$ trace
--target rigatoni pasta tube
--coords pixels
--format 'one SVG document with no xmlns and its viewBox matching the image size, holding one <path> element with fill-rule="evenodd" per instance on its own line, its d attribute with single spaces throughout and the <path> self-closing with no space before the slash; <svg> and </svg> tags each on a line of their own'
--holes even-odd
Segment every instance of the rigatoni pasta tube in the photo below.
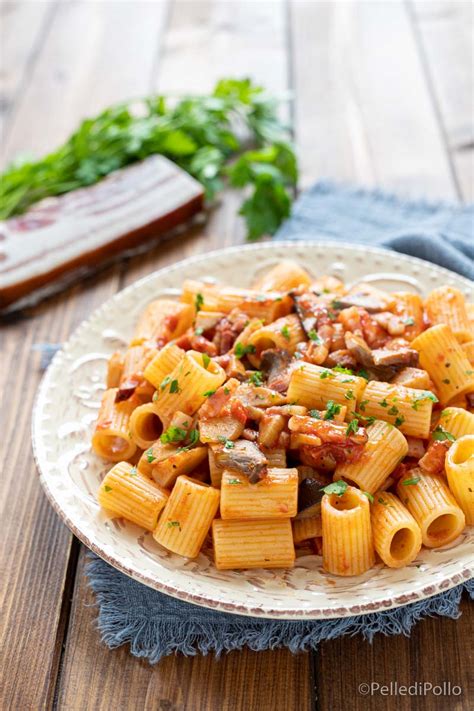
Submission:
<svg viewBox="0 0 474 711">
<path fill-rule="evenodd" d="M 307 339 L 301 325 L 299 318 L 296 314 L 291 314 L 275 321 L 254 331 L 248 340 L 248 344 L 254 348 L 256 352 L 248 354 L 249 359 L 254 366 L 258 367 L 261 360 L 261 355 L 264 350 L 275 348 L 285 350 L 292 354 L 295 352 L 297 344 Z"/>
<path fill-rule="evenodd" d="M 137 472 L 137 469 L 127 462 L 120 462 L 111 469 L 103 480 L 98 493 L 99 504 L 104 508 L 151 531 L 155 528 L 161 511 L 164 507 L 168 499 L 169 492 L 152 482 L 147 480 Z"/>
<path fill-rule="evenodd" d="M 461 343 L 469 341 L 474 337 L 467 313 L 465 298 L 463 294 L 459 289 L 446 285 L 438 288 L 430 292 L 425 301 L 425 311 L 429 321 L 433 325 L 444 324 L 449 326 L 457 340 Z"/>
<path fill-rule="evenodd" d="M 263 292 L 249 289 L 212 285 L 190 280 L 186 280 L 183 285 L 182 301 L 195 305 L 199 300 L 201 309 L 208 311 L 219 311 L 227 313 L 237 308 L 251 317 L 261 319 L 267 323 L 275 321 L 279 317 L 287 315 L 292 310 L 292 299 L 287 295 L 277 291 Z"/>
<path fill-rule="evenodd" d="M 290 519 L 250 521 L 246 520 L 230 520 L 214 519 L 212 526 L 215 565 L 218 570 L 260 568 L 290 568 L 294 566 L 295 554 L 291 524 Z"/>
<path fill-rule="evenodd" d="M 150 342 L 161 347 L 166 343 L 181 335 L 191 326 L 194 316 L 194 310 L 190 305 L 168 299 L 159 299 L 150 303 L 142 313 L 137 324 L 131 344 L 131 346 L 140 345 L 145 342 Z"/>
<path fill-rule="evenodd" d="M 129 347 L 125 354 L 119 388 L 121 390 L 133 389 L 137 394 L 142 395 L 153 394 L 153 389 L 149 383 L 144 378 L 144 370 L 157 352 L 156 348 L 153 348 L 147 345 L 138 345 Z"/>
<path fill-rule="evenodd" d="M 323 496 L 321 507 L 323 550 L 323 569 L 334 575 L 349 576 L 359 575 L 370 569 L 375 563 L 375 558 L 370 517 L 370 506 L 368 498 L 357 488 L 349 486 L 342 495 L 331 494 Z"/>
<path fill-rule="evenodd" d="M 407 565 L 415 559 L 421 549 L 422 541 L 420 528 L 408 510 L 393 493 L 383 491 L 376 493 L 371 509 L 371 522 L 375 549 L 382 560 L 388 567 L 399 568 Z"/>
<path fill-rule="evenodd" d="M 293 535 L 294 543 L 298 543 L 322 536 L 322 524 L 321 515 L 319 514 L 314 516 L 300 519 L 296 518 L 292 522 Z"/>
<path fill-rule="evenodd" d="M 144 376 L 158 391 L 165 377 L 171 373 L 181 361 L 186 352 L 173 343 L 169 343 L 162 348 L 148 364 L 144 371 Z"/>
<path fill-rule="evenodd" d="M 359 410 L 362 415 L 384 420 L 398 427 L 403 434 L 424 439 L 428 438 L 430 430 L 433 403 L 437 401 L 436 396 L 429 391 L 420 390 L 378 381 L 370 381 L 367 385 L 359 405 Z"/>
<path fill-rule="evenodd" d="M 142 449 L 147 449 L 159 438 L 163 431 L 163 424 L 156 410 L 154 403 L 146 403 L 135 408 L 130 417 L 130 430 L 132 438 L 136 445 Z"/>
<path fill-rule="evenodd" d="M 174 448 L 168 457 L 159 460 L 153 463 L 151 469 L 151 476 L 157 483 L 165 487 L 172 487 L 178 476 L 192 474 L 193 470 L 206 458 L 207 454 L 206 447 L 197 446 L 188 450 L 184 449 Z"/>
<path fill-rule="evenodd" d="M 395 299 L 395 303 L 393 307 L 393 311 L 402 321 L 402 323 L 405 327 L 403 334 L 403 338 L 410 341 L 423 331 L 424 327 L 423 314 L 423 302 L 419 294 L 408 292 L 397 292 L 392 294 Z"/>
<path fill-rule="evenodd" d="M 222 367 L 204 354 L 194 351 L 187 351 L 181 362 L 173 370 L 157 391 L 157 397 L 155 401 L 156 409 L 163 422 L 169 422 L 176 410 L 180 411 L 190 415 L 194 414 L 206 399 L 208 393 L 217 389 L 226 379 L 226 374 Z"/>
<path fill-rule="evenodd" d="M 454 540 L 463 531 L 465 524 L 465 515 L 441 477 L 424 473 L 420 468 L 414 468 L 399 481 L 397 488 L 398 496 L 416 520 L 421 530 L 423 544 L 427 547 L 432 548 L 440 547 Z"/>
<path fill-rule="evenodd" d="M 471 365 L 474 365 L 474 340 L 470 341 L 462 344 L 461 345 L 462 348 Z"/>
<path fill-rule="evenodd" d="M 328 401 L 332 400 L 336 403 L 347 407 L 346 419 L 351 419 L 359 401 L 363 394 L 367 381 L 363 378 L 340 373 L 313 364 L 305 363 L 293 370 L 288 391 L 288 402 L 312 408 L 325 409 Z"/>
<path fill-rule="evenodd" d="M 339 464 L 336 469 L 334 476 L 335 480 L 345 479 L 355 483 L 359 488 L 372 494 L 379 488 L 408 452 L 408 444 L 406 438 L 398 429 L 383 421 L 377 420 L 367 428 L 368 440 L 365 445 L 361 457 L 356 462 Z"/>
<path fill-rule="evenodd" d="M 107 370 L 107 376 L 106 380 L 107 388 L 115 388 L 119 386 L 123 370 L 124 362 L 124 355 L 119 351 L 115 351 L 110 357 L 108 361 Z"/>
<path fill-rule="evenodd" d="M 420 365 L 428 372 L 437 389 L 441 403 L 445 405 L 458 396 L 474 391 L 474 371 L 465 353 L 455 337 L 449 326 L 442 324 L 429 328 L 412 341 L 411 346 L 419 352 Z"/>
<path fill-rule="evenodd" d="M 117 391 L 116 387 L 105 391 L 102 400 L 92 440 L 92 449 L 100 456 L 110 461 L 119 461 L 131 458 L 136 450 L 136 445 L 131 436 L 129 425 L 131 413 L 137 405 L 137 401 L 134 397 L 120 403 L 115 402 Z"/>
<path fill-rule="evenodd" d="M 298 470 L 294 469 L 268 469 L 267 475 L 260 481 L 254 484 L 249 483 L 248 477 L 233 471 L 224 471 L 222 476 L 221 485 L 220 511 L 222 519 L 265 519 L 290 518 L 295 516 L 297 512 L 298 484 Z"/>
<path fill-rule="evenodd" d="M 172 552 L 194 559 L 198 555 L 219 506 L 219 491 L 212 487 L 194 480 L 186 476 L 180 476 L 177 480 L 153 536 L 156 541 Z"/>
<path fill-rule="evenodd" d="M 439 425 L 448 432 L 453 435 L 456 439 L 465 435 L 474 435 L 474 414 L 464 409 L 456 407 L 449 407 L 442 410 L 439 421 Z"/>
<path fill-rule="evenodd" d="M 260 277 L 254 286 L 255 289 L 263 291 L 272 291 L 272 290 L 285 292 L 302 285 L 310 287 L 312 281 L 308 272 L 295 262 L 291 260 L 285 260 L 280 262 Z"/>
<path fill-rule="evenodd" d="M 465 515 L 467 525 L 474 525 L 474 435 L 466 435 L 459 438 L 456 442 L 452 444 L 446 455 L 445 467 L 448 483 L 451 491 Z"/>
</svg>

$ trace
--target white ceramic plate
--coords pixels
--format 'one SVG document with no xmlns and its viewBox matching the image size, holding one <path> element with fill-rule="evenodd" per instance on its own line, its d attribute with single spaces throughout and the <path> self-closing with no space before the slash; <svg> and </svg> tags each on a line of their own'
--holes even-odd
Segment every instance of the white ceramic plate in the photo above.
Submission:
<svg viewBox="0 0 474 711">
<path fill-rule="evenodd" d="M 425 598 L 452 587 L 473 576 L 474 527 L 465 531 L 459 539 L 443 549 L 423 550 L 417 560 L 407 568 L 395 570 L 379 565 L 358 578 L 338 578 L 322 571 L 320 556 L 299 557 L 293 570 L 259 570 L 219 572 L 213 567 L 211 551 L 206 546 L 197 559 L 188 560 L 168 552 L 155 543 L 150 534 L 123 520 L 107 518 L 96 503 L 96 493 L 101 479 L 110 466 L 90 451 L 90 439 L 104 385 L 107 358 L 114 350 L 127 344 L 137 317 L 148 302 L 159 296 L 175 294 L 184 279 L 206 277 L 234 285 L 249 285 L 256 274 L 284 258 L 295 258 L 315 275 L 328 273 L 342 278 L 345 282 L 370 281 L 389 289 L 407 289 L 424 293 L 443 283 L 454 285 L 469 294 L 470 282 L 450 272 L 423 261 L 384 250 L 338 243 L 280 243 L 240 246 L 192 258 L 151 274 L 117 294 L 91 315 L 78 329 L 50 365 L 39 388 L 33 416 L 33 445 L 42 484 L 54 508 L 74 534 L 86 545 L 113 566 L 144 584 L 186 601 L 229 612 L 262 617 L 293 619 L 341 617 L 387 609 Z"/>
</svg>

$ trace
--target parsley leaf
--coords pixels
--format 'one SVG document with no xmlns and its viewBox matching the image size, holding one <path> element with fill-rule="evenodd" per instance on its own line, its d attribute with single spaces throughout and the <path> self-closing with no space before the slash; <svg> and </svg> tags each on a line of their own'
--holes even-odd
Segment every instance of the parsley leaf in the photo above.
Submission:
<svg viewBox="0 0 474 711">
<path fill-rule="evenodd" d="M 203 367 L 207 370 L 211 360 L 210 356 L 207 353 L 203 353 L 202 356 Z"/>
<path fill-rule="evenodd" d="M 342 496 L 346 492 L 348 485 L 344 480 L 338 480 L 340 481 L 333 482 L 325 487 L 321 488 L 320 490 L 329 495 L 334 494 L 338 496 Z"/>
<path fill-rule="evenodd" d="M 199 292 L 196 294 L 195 301 L 195 308 L 196 312 L 200 311 L 201 310 L 204 303 L 204 299 L 203 295 Z"/>
<path fill-rule="evenodd" d="M 358 429 L 359 424 L 357 418 L 354 419 L 353 418 L 349 424 L 348 424 L 346 429 L 346 433 L 345 433 L 347 437 L 352 433 L 356 433 Z"/>
<path fill-rule="evenodd" d="M 243 345 L 242 343 L 238 343 L 235 348 L 234 353 L 235 357 L 240 359 L 249 353 L 252 354 L 256 352 L 255 346 L 251 344 L 247 345 Z"/>
<path fill-rule="evenodd" d="M 218 440 L 224 444 L 224 448 L 227 449 L 233 449 L 235 445 L 233 441 L 224 436 L 218 436 Z"/>
<path fill-rule="evenodd" d="M 179 393 L 180 391 L 178 380 L 177 381 L 176 379 L 171 381 L 170 386 L 169 392 L 172 394 L 175 393 Z"/>
<path fill-rule="evenodd" d="M 405 486 L 415 485 L 418 484 L 421 479 L 421 477 L 413 477 L 413 478 L 402 481 L 402 485 Z"/>
<path fill-rule="evenodd" d="M 341 409 L 341 405 L 336 403 L 330 399 L 326 405 L 326 410 L 323 419 L 326 420 L 333 420 L 335 416 L 340 413 Z"/>
<path fill-rule="evenodd" d="M 149 448 L 146 452 L 146 458 L 148 463 L 152 463 L 156 458 L 153 454 L 152 448 Z"/>
<path fill-rule="evenodd" d="M 370 493 L 366 491 L 361 492 L 369 499 L 370 503 L 374 503 L 374 496 Z"/>
<path fill-rule="evenodd" d="M 339 365 L 335 365 L 337 366 L 333 367 L 333 371 L 345 374 L 352 375 L 355 373 L 352 370 Z"/>
<path fill-rule="evenodd" d="M 320 337 L 317 333 L 315 329 L 311 329 L 308 333 L 308 336 L 310 340 L 320 345 L 324 342 L 322 340 Z"/>
<path fill-rule="evenodd" d="M 160 441 L 164 444 L 179 442 L 185 439 L 187 435 L 187 431 L 179 427 L 174 426 L 170 426 L 160 437 Z"/>
<path fill-rule="evenodd" d="M 433 432 L 432 435 L 433 440 L 438 441 L 455 441 L 456 437 L 454 436 L 440 425 L 439 424 Z"/>
<path fill-rule="evenodd" d="M 289 328 L 286 324 L 285 326 L 281 328 L 281 333 L 286 340 L 289 341 L 290 341 L 291 337 L 290 333 Z"/>
<path fill-rule="evenodd" d="M 253 372 L 252 372 L 249 378 L 249 382 L 250 382 L 256 386 L 262 386 L 263 382 L 262 377 L 262 372 L 260 371 L 255 371 Z"/>
</svg>

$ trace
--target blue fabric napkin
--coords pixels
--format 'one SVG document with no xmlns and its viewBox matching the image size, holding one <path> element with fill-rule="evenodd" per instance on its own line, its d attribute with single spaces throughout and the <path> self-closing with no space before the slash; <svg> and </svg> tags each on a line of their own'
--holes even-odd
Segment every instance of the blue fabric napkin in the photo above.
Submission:
<svg viewBox="0 0 474 711">
<path fill-rule="evenodd" d="M 258 619 L 216 612 L 177 600 L 146 587 L 122 574 L 91 553 L 88 571 L 90 585 L 96 594 L 99 608 L 98 626 L 104 642 L 111 648 L 129 643 L 132 655 L 147 658 L 152 664 L 167 655 L 178 651 L 187 655 L 215 653 L 247 647 L 257 651 L 286 645 L 293 652 L 316 648 L 321 641 L 348 634 L 359 634 L 371 641 L 375 633 L 408 635 L 414 623 L 427 616 L 439 615 L 454 618 L 459 616 L 459 603 L 463 590 L 474 597 L 474 580 L 469 581 L 442 594 L 397 609 L 355 617 L 328 620 L 288 621 Z M 474 278 L 474 205 L 464 206 L 407 202 L 379 191 L 369 191 L 319 182 L 296 202 L 292 216 L 276 235 L 276 239 L 339 239 L 350 242 L 382 245 L 439 264 L 470 278 Z"/>
</svg>

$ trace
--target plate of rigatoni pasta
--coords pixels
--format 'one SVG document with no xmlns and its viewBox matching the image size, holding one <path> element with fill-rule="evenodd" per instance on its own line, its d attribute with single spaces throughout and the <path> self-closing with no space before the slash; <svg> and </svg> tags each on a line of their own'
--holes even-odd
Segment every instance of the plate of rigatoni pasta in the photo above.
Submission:
<svg viewBox="0 0 474 711">
<path fill-rule="evenodd" d="M 42 484 L 55 510 L 79 539 L 106 561 L 140 582 L 183 600 L 232 613 L 287 619 L 342 617 L 388 609 L 434 595 L 473 576 L 474 522 L 474 311 L 471 282 L 430 263 L 381 249 L 330 242 L 275 242 L 231 248 L 191 258 L 145 277 L 107 301 L 83 323 L 50 364 L 39 389 L 33 416 L 33 444 Z"/>
</svg>

